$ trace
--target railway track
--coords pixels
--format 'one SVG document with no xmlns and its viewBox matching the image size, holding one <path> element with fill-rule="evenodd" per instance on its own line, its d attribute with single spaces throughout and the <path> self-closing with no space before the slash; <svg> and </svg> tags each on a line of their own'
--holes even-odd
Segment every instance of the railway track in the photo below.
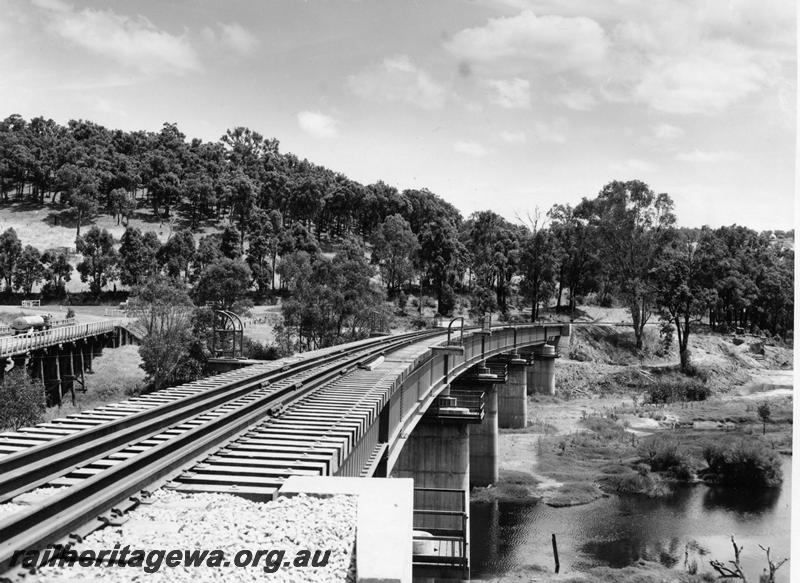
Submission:
<svg viewBox="0 0 800 583">
<path fill-rule="evenodd" d="M 364 426 L 345 416 L 337 420 L 330 405 L 346 396 L 329 394 L 324 388 L 340 383 L 354 374 L 371 372 L 370 363 L 410 344 L 443 333 L 437 330 L 366 341 L 355 347 L 300 360 L 284 366 L 265 365 L 262 370 L 242 369 L 112 406 L 103 407 L 65 420 L 17 432 L 0 441 L 7 454 L 0 458 L 0 502 L 45 485 L 59 487 L 30 509 L 20 510 L 0 521 L 0 572 L 4 571 L 15 550 L 43 547 L 64 537 L 79 538 L 104 524 L 117 522 L 123 514 L 142 501 L 142 492 L 173 480 L 171 486 L 186 490 L 226 491 L 212 480 L 192 480 L 192 475 L 180 475 L 221 445 L 229 445 L 232 452 L 252 438 L 254 430 L 263 440 L 271 459 L 259 464 L 258 455 L 231 456 L 220 452 L 226 463 L 216 464 L 236 473 L 236 482 L 227 485 L 231 491 L 248 478 L 259 483 L 246 487 L 246 494 L 270 495 L 280 485 L 268 477 L 311 471 L 303 465 L 309 463 L 320 472 L 333 473 L 341 468 L 330 466 L 331 450 L 341 462 L 345 447 L 330 448 L 330 442 L 353 444 L 353 429 Z M 288 413 L 289 406 L 317 398 L 328 399 L 328 409 L 323 413 L 299 409 L 294 415 L 305 416 L 307 422 L 319 422 L 319 435 L 296 436 L 306 451 L 289 448 L 272 430 L 261 426 Z M 366 465 L 377 452 L 360 452 L 356 459 Z M 370 407 L 345 409 L 369 415 Z M 352 401 L 358 403 L 358 389 L 347 393 Z M 200 464 L 194 475 L 210 466 Z M 205 464 L 218 463 L 213 456 Z M 301 461 L 290 459 L 300 455 Z"/>
</svg>

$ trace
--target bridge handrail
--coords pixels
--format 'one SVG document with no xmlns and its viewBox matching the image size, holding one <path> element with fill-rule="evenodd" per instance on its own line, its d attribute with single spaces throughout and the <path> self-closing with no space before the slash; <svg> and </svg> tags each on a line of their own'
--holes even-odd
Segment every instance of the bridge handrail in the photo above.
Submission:
<svg viewBox="0 0 800 583">
<path fill-rule="evenodd" d="M 112 319 L 58 327 L 21 335 L 0 338 L 0 357 L 26 352 L 32 349 L 40 348 L 63 342 L 68 342 L 80 338 L 110 332 L 122 324 L 122 320 Z"/>
</svg>

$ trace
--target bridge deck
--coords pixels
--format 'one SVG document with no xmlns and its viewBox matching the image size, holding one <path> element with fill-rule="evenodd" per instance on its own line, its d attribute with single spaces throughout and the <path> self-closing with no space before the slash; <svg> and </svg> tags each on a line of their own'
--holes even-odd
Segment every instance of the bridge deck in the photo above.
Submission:
<svg viewBox="0 0 800 583">
<path fill-rule="evenodd" d="M 16 336 L 6 336 L 0 338 L 0 357 L 5 357 L 27 353 L 32 350 L 40 349 L 63 343 L 72 342 L 85 338 L 105 334 L 114 331 L 125 324 L 124 320 L 114 319 L 64 326 Z"/>
<path fill-rule="evenodd" d="M 430 346 L 440 343 L 444 335 L 423 340 L 393 352 L 371 370 L 357 369 L 300 400 L 277 417 L 266 419 L 193 467 L 168 486 L 183 491 L 230 492 L 257 497 L 272 497 L 288 477 L 295 475 L 317 475 L 360 476 L 369 474 L 379 447 L 377 418 L 406 370 L 429 351 Z"/>
</svg>

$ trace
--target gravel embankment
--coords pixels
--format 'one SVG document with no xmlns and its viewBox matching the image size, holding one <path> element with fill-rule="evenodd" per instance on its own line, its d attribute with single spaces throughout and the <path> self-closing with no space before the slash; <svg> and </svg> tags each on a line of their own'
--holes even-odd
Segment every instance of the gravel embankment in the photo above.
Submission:
<svg viewBox="0 0 800 583">
<path fill-rule="evenodd" d="M 158 560 L 156 555 L 145 558 L 143 566 L 46 567 L 30 581 L 45 582 L 85 581 L 157 583 L 161 582 L 249 581 L 302 582 L 354 582 L 356 578 L 354 553 L 356 522 L 356 498 L 351 496 L 319 498 L 302 495 L 266 503 L 256 503 L 234 496 L 218 494 L 185 494 L 167 491 L 154 493 L 155 503 L 138 507 L 121 527 L 108 527 L 95 532 L 74 548 L 78 552 L 130 547 L 129 559 L 133 557 L 133 549 L 141 549 L 146 553 L 159 550 L 207 550 L 206 563 L 212 559 L 211 550 L 220 549 L 230 566 L 184 566 L 181 553 L 181 565 L 169 567 L 164 559 L 158 570 L 147 573 L 146 564 Z M 301 550 L 309 550 L 311 560 L 317 550 L 319 561 L 324 560 L 325 551 L 330 550 L 327 565 L 318 567 L 293 565 Z M 236 567 L 233 559 L 240 551 L 263 552 L 256 566 Z M 275 565 L 274 573 L 264 568 L 267 563 Z"/>
</svg>

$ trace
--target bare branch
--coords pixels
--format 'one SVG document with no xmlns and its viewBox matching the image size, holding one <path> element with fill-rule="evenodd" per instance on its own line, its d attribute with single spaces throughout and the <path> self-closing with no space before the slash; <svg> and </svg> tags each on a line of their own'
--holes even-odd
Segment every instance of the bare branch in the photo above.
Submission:
<svg viewBox="0 0 800 583">
<path fill-rule="evenodd" d="M 765 551 L 769 569 L 768 577 L 770 583 L 775 583 L 775 574 L 779 568 L 789 560 L 787 557 L 778 562 L 777 564 L 772 561 L 770 554 L 771 547 L 764 548 L 763 546 L 759 544 L 760 548 Z"/>
</svg>

